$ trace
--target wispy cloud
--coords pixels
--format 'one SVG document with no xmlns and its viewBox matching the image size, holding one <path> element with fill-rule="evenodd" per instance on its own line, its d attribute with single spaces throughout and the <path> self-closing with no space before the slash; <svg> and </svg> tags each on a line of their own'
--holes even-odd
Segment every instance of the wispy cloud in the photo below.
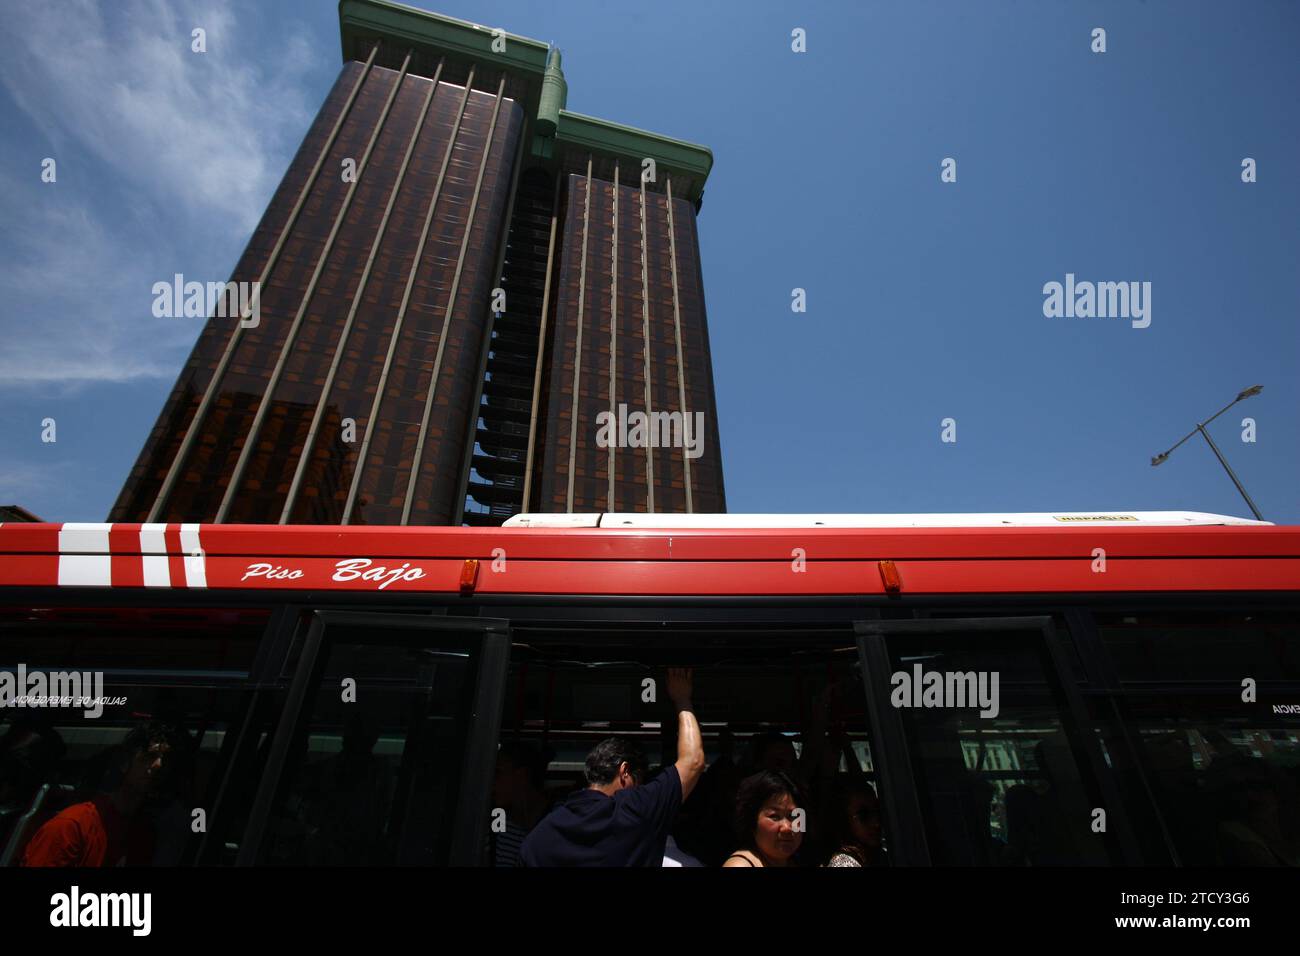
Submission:
<svg viewBox="0 0 1300 956">
<path fill-rule="evenodd" d="M 277 39 L 275 47 L 254 41 L 255 30 L 240 24 L 231 8 L 199 3 L 144 0 L 98 4 L 84 0 L 42 4 L 12 4 L 6 12 L 7 28 L 0 43 L 0 78 L 16 102 L 53 141 L 70 140 L 84 145 L 122 177 L 165 200 L 179 202 L 201 217 L 218 213 L 229 227 L 250 231 L 311 113 L 300 80 L 313 55 L 304 37 Z M 198 26 L 206 31 L 207 53 L 191 52 L 191 31 Z"/>
<path fill-rule="evenodd" d="M 0 272 L 4 348 L 0 352 L 0 386 L 72 385 L 174 376 L 200 328 L 194 320 L 158 320 L 150 314 L 152 282 L 169 279 L 183 264 L 205 270 L 199 281 L 226 279 L 233 253 L 251 233 L 313 113 L 318 93 L 308 91 L 305 74 L 326 55 L 302 37 L 259 39 L 257 8 L 139 0 L 100 4 L 73 0 L 44 4 L 3 3 L 6 29 L 0 36 L 0 84 L 51 145 L 60 164 L 58 185 L 42 184 L 36 165 L 22 182 L 0 175 L 0 220 L 23 225 L 0 240 L 7 265 Z M 205 29 L 207 53 L 191 52 L 191 30 Z"/>
<path fill-rule="evenodd" d="M 198 329 L 178 323 L 169 328 L 144 324 L 149 317 L 148 279 L 158 258 L 148 250 L 137 252 L 119 243 L 86 206 L 76 204 L 40 206 L 27 191 L 6 180 L 0 184 L 5 220 L 29 224 L 22 241 L 9 250 L 10 259 L 0 274 L 0 301 L 8 302 L 4 349 L 0 351 L 0 383 L 12 385 L 76 384 L 175 375 L 179 366 L 173 353 L 193 339 Z"/>
</svg>

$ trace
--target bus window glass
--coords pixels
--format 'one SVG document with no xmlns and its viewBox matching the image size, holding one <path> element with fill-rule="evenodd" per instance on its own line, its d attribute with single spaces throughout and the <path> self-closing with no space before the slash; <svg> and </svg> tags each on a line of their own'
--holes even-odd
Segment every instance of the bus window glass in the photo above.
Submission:
<svg viewBox="0 0 1300 956">
<path fill-rule="evenodd" d="M 0 672 L 16 685 L 21 677 L 26 693 L 0 710 L 0 860 L 6 865 L 173 865 L 192 862 L 211 816 L 228 759 L 231 730 L 238 725 L 248 698 L 243 684 L 269 614 L 262 610 L 194 609 L 49 608 L 0 610 Z"/>
<path fill-rule="evenodd" d="M 1092 827 L 1095 790 L 1069 732 L 1071 717 L 1053 680 L 1041 633 L 977 631 L 972 633 L 889 635 L 886 640 L 891 667 L 891 703 L 902 721 L 931 858 L 936 864 L 996 866 L 1103 865 L 1111 859 L 1111 850 Z M 948 677 L 967 674 L 959 684 Z M 932 683 L 931 673 L 939 675 L 941 683 Z M 927 696 L 927 686 L 940 689 Z"/>
<path fill-rule="evenodd" d="M 305 731 L 296 741 L 283 775 L 280 792 L 262 844 L 262 861 L 274 865 L 442 865 L 447 862 L 468 732 L 469 696 L 473 689 L 474 668 L 469 643 L 440 643 L 434 647 L 335 639 L 327 644 L 323 676 L 306 707 Z"/>
<path fill-rule="evenodd" d="M 1121 682 L 1224 681 L 1253 677 L 1258 681 L 1300 681 L 1300 616 L 1294 611 L 1253 611 L 1206 609 L 1101 613 L 1095 615 L 1099 634 Z"/>
<path fill-rule="evenodd" d="M 1300 658 L 1300 629 L 1286 613 L 1231 610 L 1098 613 L 1096 627 L 1122 679 L 1124 712 L 1169 842 L 1183 866 L 1300 866 L 1300 713 L 1296 663 Z M 1253 692 L 1242 686 L 1245 678 L 1253 680 Z"/>
<path fill-rule="evenodd" d="M 869 866 L 888 863 L 863 689 L 852 637 L 802 633 L 777 641 L 744 634 L 686 636 L 658 634 L 629 649 L 628 634 L 577 635 L 515 644 L 506 690 L 493 805 L 505 811 L 506 828 L 492 836 L 487 858 L 496 866 L 514 865 L 521 841 L 551 805 L 587 784 L 584 774 L 586 755 L 600 741 L 613 735 L 632 739 L 644 750 L 652 772 L 676 760 L 676 717 L 663 691 L 666 666 L 691 666 L 694 674 L 694 711 L 701 725 L 708 769 L 681 809 L 671 832 L 665 865 L 718 866 L 740 845 L 734 828 L 739 782 L 760 770 L 780 770 L 792 778 L 803 791 L 802 843 L 792 862 L 798 865 L 824 865 L 839 852 Z"/>
</svg>

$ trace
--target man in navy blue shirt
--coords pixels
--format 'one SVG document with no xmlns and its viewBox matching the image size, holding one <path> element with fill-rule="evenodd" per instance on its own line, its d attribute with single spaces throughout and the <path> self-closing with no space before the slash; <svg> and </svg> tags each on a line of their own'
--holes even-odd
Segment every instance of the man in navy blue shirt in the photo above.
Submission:
<svg viewBox="0 0 1300 956">
<path fill-rule="evenodd" d="M 523 866 L 661 866 L 668 834 L 680 806 L 693 789 L 706 767 L 700 728 L 691 704 L 693 672 L 687 668 L 672 668 L 668 670 L 667 692 L 678 714 L 678 760 L 645 785 L 640 785 L 646 769 L 644 755 L 635 743 L 616 737 L 601 741 L 587 756 L 585 774 L 589 786 L 560 802 L 526 837 L 518 854 Z"/>
</svg>

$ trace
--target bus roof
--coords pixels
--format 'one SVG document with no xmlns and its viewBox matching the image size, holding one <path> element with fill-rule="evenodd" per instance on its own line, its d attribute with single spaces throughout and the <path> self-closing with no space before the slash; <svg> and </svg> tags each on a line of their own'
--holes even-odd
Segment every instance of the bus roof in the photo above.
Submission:
<svg viewBox="0 0 1300 956">
<path fill-rule="evenodd" d="M 151 524 L 11 523 L 0 525 L 0 587 L 81 587 L 321 591 L 385 591 L 451 595 L 774 596 L 1200 591 L 1300 591 L 1300 528 L 1209 515 L 1135 512 L 1039 515 L 672 516 L 606 515 L 527 516 L 571 522 L 563 526 L 439 527 Z"/>
<path fill-rule="evenodd" d="M 745 528 L 788 529 L 821 527 L 836 528 L 859 528 L 1059 527 L 1072 524 L 1162 526 L 1265 525 L 1272 523 L 1216 514 L 1182 511 L 1112 511 L 1108 512 L 1011 513 L 853 514 L 655 514 L 633 513 L 555 514 L 519 514 L 505 521 L 505 527 L 589 528 L 625 527 L 655 529 L 730 529 Z"/>
</svg>

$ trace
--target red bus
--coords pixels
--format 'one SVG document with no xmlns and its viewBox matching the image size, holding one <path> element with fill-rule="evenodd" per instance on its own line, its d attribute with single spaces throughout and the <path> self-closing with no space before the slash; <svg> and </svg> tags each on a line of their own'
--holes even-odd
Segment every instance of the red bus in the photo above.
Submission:
<svg viewBox="0 0 1300 956">
<path fill-rule="evenodd" d="M 811 795 L 800 862 L 824 864 L 842 808 L 833 795 L 866 784 L 878 795 L 881 839 L 875 862 L 893 865 L 1293 865 L 1300 862 L 1300 529 L 1199 513 L 1120 513 L 1027 515 L 520 515 L 501 528 L 72 524 L 0 524 L 0 863 L 17 866 L 38 828 L 77 800 L 112 791 L 122 773 L 115 749 L 140 721 L 163 720 L 184 728 L 187 755 L 146 810 L 152 836 L 145 863 L 174 865 L 503 864 L 540 804 L 577 785 L 588 748 L 612 733 L 636 739 L 653 758 L 673 762 L 675 725 L 660 685 L 667 665 L 694 667 L 695 701 L 710 766 L 673 832 L 682 854 L 712 865 L 732 850 L 728 780 L 755 767 L 781 766 L 804 777 Z"/>
</svg>

